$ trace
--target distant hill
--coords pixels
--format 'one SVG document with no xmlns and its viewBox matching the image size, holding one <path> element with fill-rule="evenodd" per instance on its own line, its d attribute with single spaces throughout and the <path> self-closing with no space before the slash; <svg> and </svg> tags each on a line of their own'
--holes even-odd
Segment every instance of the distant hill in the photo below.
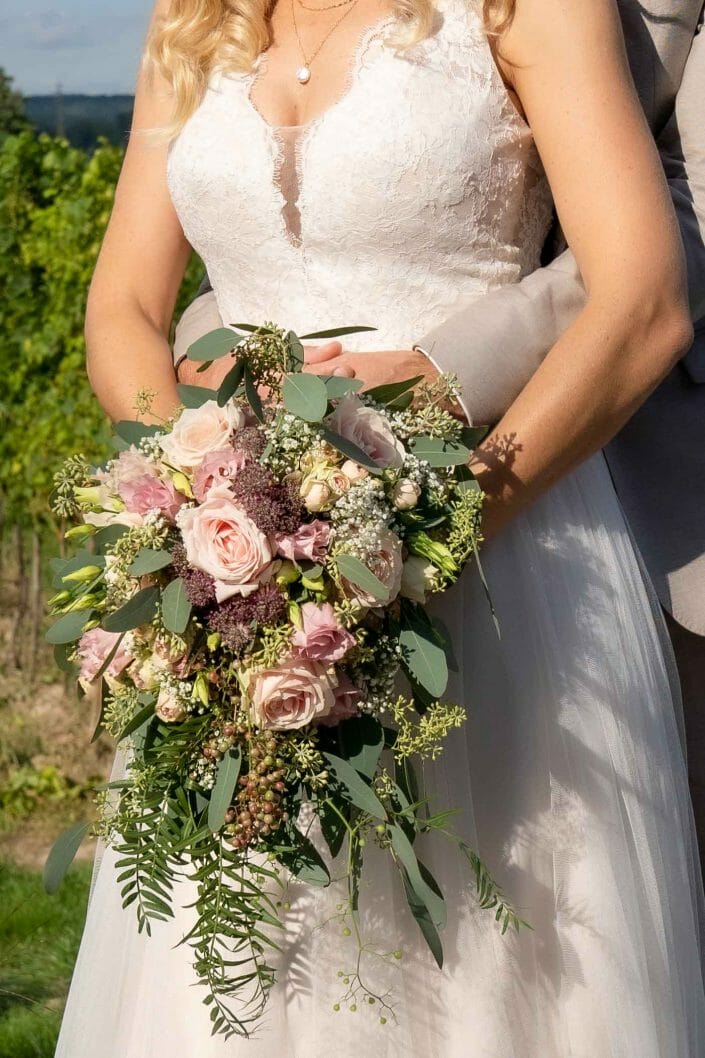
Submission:
<svg viewBox="0 0 705 1058">
<path fill-rule="evenodd" d="M 74 146 L 86 149 L 91 149 L 102 135 L 115 144 L 124 144 L 130 127 L 133 104 L 133 95 L 84 95 L 76 94 L 58 97 L 54 95 L 25 96 L 25 113 L 38 130 L 54 135 L 63 134 Z"/>
</svg>

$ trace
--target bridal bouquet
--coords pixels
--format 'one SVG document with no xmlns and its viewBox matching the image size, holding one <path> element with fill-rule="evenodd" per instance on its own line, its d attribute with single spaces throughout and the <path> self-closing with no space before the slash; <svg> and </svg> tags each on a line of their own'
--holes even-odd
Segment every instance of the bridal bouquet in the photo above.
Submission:
<svg viewBox="0 0 705 1058">
<path fill-rule="evenodd" d="M 444 702 L 450 650 L 443 629 L 423 608 L 428 594 L 452 586 L 478 546 L 482 493 L 465 465 L 474 439 L 445 408 L 456 393 L 451 377 L 429 385 L 418 378 L 362 392 L 360 381 L 304 374 L 301 338 L 273 325 L 215 330 L 192 346 L 188 355 L 205 366 L 226 355 L 234 362 L 217 391 L 180 385 L 183 410 L 163 426 L 127 421 L 116 424 L 118 454 L 100 469 L 74 457 L 57 474 L 54 507 L 61 516 L 78 522 L 66 535 L 79 547 L 73 557 L 52 563 L 57 589 L 50 606 L 58 618 L 47 634 L 61 665 L 77 667 L 80 685 L 103 688 L 100 730 L 129 746 L 126 776 L 98 790 L 98 822 L 77 825 L 60 837 L 46 862 L 45 886 L 54 891 L 88 829 L 116 848 L 123 903 L 134 907 L 140 930 L 173 915 L 175 881 L 184 874 L 196 882 L 193 924 L 185 940 L 193 947 L 196 973 L 205 984 L 214 1032 L 249 1034 L 265 1006 L 276 973 L 270 964 L 283 911 L 276 894 L 291 876 L 314 887 L 330 884 L 332 863 L 344 848 L 348 899 L 340 914 L 357 932 L 360 880 L 369 841 L 386 851 L 398 872 L 411 911 L 440 966 L 446 911 L 440 887 L 417 856 L 416 837 L 432 829 L 445 833 L 467 857 L 482 906 L 493 909 L 503 929 L 520 922 L 475 854 L 448 828 L 450 810 L 431 808 L 421 786 L 418 764 L 437 757 L 446 736 L 466 720 L 462 707 Z M 391 1006 L 353 974 L 340 1001 L 354 1010 L 358 998 L 374 1003 L 383 1022 Z M 304 337 L 328 337 L 372 328 L 341 328 Z M 148 411 L 150 394 L 142 393 L 137 411 Z"/>
</svg>

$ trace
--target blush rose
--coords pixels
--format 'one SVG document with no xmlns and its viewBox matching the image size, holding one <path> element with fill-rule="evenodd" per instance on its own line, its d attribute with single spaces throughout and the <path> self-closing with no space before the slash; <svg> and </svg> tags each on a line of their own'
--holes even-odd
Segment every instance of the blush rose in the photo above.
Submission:
<svg viewBox="0 0 705 1058">
<path fill-rule="evenodd" d="M 210 489 L 205 502 L 199 506 L 183 507 L 177 517 L 177 525 L 181 531 L 188 561 L 191 565 L 211 575 L 214 579 L 217 602 L 221 602 L 236 594 L 247 596 L 256 590 L 259 585 L 270 580 L 273 572 L 273 555 L 268 538 L 236 503 L 228 485 L 220 485 Z"/>
</svg>

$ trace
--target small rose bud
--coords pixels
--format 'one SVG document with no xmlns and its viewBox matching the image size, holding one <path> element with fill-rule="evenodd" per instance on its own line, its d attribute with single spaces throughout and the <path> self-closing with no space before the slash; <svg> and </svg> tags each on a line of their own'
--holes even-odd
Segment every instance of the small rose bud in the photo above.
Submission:
<svg viewBox="0 0 705 1058">
<path fill-rule="evenodd" d="M 393 504 L 397 510 L 407 510 L 415 507 L 420 496 L 420 489 L 418 485 L 409 479 L 400 479 L 395 485 L 392 491 L 392 500 Z"/>
<path fill-rule="evenodd" d="M 352 483 L 362 479 L 368 476 L 368 471 L 363 467 L 350 458 L 341 465 L 340 470 L 349 480 Z"/>
</svg>

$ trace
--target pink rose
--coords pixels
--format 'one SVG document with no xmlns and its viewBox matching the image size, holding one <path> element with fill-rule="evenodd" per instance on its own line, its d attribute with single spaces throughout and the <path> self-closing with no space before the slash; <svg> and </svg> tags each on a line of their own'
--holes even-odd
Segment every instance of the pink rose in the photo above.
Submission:
<svg viewBox="0 0 705 1058">
<path fill-rule="evenodd" d="M 345 673 L 337 673 L 338 682 L 334 690 L 335 702 L 330 712 L 316 720 L 314 723 L 325 726 L 336 726 L 344 720 L 359 715 L 359 702 L 362 696 L 361 692 L 351 681 Z"/>
<path fill-rule="evenodd" d="M 169 464 L 183 471 L 193 471 L 199 466 L 207 454 L 225 448 L 233 431 L 242 427 L 245 423 L 245 417 L 241 409 L 232 401 L 223 407 L 219 407 L 216 401 L 208 401 L 197 408 L 186 408 L 176 421 L 171 432 L 160 438 L 161 447 Z"/>
<path fill-rule="evenodd" d="M 317 604 L 312 602 L 306 602 L 301 608 L 303 628 L 295 630 L 291 640 L 295 654 L 317 661 L 329 663 L 340 660 L 351 647 L 355 645 L 355 639 L 341 624 L 330 603 Z"/>
<path fill-rule="evenodd" d="M 245 697 L 249 705 L 252 720 L 257 727 L 278 730 L 292 730 L 301 728 L 327 715 L 335 705 L 335 695 L 330 673 L 322 666 L 301 658 L 290 658 L 274 668 L 250 672 Z"/>
<path fill-rule="evenodd" d="M 340 400 L 329 420 L 331 428 L 345 438 L 358 446 L 380 467 L 401 468 L 405 455 L 404 445 L 394 436 L 387 420 L 379 411 L 362 403 L 357 396 L 349 395 Z"/>
<path fill-rule="evenodd" d="M 186 717 L 187 713 L 183 703 L 179 701 L 174 692 L 164 685 L 160 690 L 155 708 L 155 715 L 165 723 L 172 723 L 181 721 Z"/>
<path fill-rule="evenodd" d="M 373 608 L 385 605 L 394 600 L 400 592 L 403 571 L 402 544 L 400 538 L 390 530 L 384 530 L 379 533 L 379 547 L 376 553 L 367 562 L 368 567 L 387 589 L 388 595 L 386 600 L 380 600 L 371 594 L 343 579 L 344 584 L 347 595 L 357 600 L 362 606 Z"/>
<path fill-rule="evenodd" d="M 113 488 L 123 501 L 128 512 L 144 516 L 149 510 L 158 510 L 173 521 L 178 510 L 184 500 L 176 491 L 171 481 L 162 479 L 159 475 L 157 467 L 139 450 L 132 446 L 119 454 L 113 462 L 108 477 Z"/>
<path fill-rule="evenodd" d="M 207 454 L 195 473 L 192 485 L 195 498 L 200 502 L 204 501 L 209 490 L 215 486 L 228 483 L 245 464 L 246 460 L 245 454 L 228 447 Z"/>
<path fill-rule="evenodd" d="M 77 652 L 81 660 L 79 679 L 88 683 L 93 681 L 120 637 L 120 633 L 112 633 L 97 627 L 84 633 L 78 643 Z M 107 676 L 118 677 L 133 660 L 132 656 L 121 643 L 105 672 Z"/>
<path fill-rule="evenodd" d="M 215 582 L 216 597 L 219 603 L 236 594 L 247 596 L 256 590 L 258 585 L 269 580 L 273 572 L 273 555 L 268 539 L 234 500 L 228 485 L 219 485 L 210 489 L 204 502 L 199 506 L 182 507 L 177 516 L 177 525 L 181 531 L 188 561 L 191 565 L 211 575 Z"/>
<path fill-rule="evenodd" d="M 276 536 L 277 553 L 290 560 L 307 559 L 315 562 L 319 562 L 325 559 L 331 532 L 330 523 L 317 519 L 307 523 L 303 523 L 293 534 Z"/>
</svg>

